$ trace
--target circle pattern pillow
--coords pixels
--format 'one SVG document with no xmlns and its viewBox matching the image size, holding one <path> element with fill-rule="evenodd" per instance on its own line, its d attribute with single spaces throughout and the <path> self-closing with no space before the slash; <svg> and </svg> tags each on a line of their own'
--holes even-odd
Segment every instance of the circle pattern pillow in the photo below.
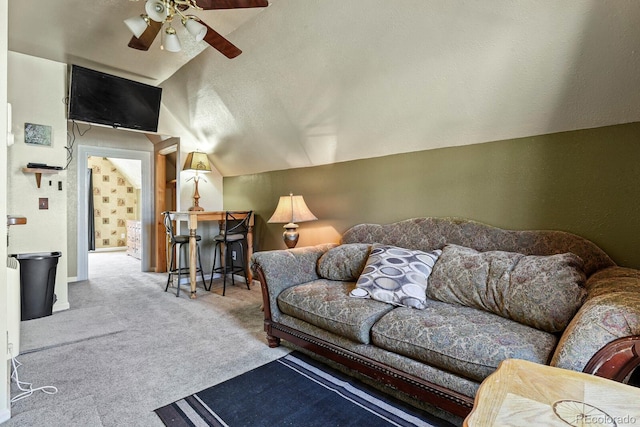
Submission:
<svg viewBox="0 0 640 427">
<path fill-rule="evenodd" d="M 370 298 L 395 305 L 425 309 L 427 281 L 436 261 L 443 251 L 437 250 L 430 252 L 406 249 L 388 245 L 374 244 L 364 269 L 358 279 L 355 289 L 351 292 L 351 297 Z"/>
</svg>

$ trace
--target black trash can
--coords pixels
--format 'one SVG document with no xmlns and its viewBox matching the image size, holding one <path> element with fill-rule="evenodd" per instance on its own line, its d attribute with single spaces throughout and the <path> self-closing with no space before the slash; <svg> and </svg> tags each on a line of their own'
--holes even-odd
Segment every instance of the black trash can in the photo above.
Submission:
<svg viewBox="0 0 640 427">
<path fill-rule="evenodd" d="M 31 253 L 17 254 L 9 255 L 18 259 L 20 266 L 21 310 L 21 321 L 28 320 L 48 316 L 52 314 L 52 310 L 55 299 L 54 290 L 57 265 L 62 252 L 49 252 L 45 253 Z"/>
</svg>

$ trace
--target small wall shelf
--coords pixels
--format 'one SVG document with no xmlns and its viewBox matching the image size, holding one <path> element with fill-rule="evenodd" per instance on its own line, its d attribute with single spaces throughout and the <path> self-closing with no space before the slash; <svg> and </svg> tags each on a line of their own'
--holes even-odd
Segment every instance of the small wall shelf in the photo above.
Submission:
<svg viewBox="0 0 640 427">
<path fill-rule="evenodd" d="M 37 187 L 40 188 L 41 184 L 41 175 L 44 174 L 54 174 L 59 172 L 60 171 L 55 169 L 51 169 L 31 168 L 25 167 L 21 170 L 26 173 L 34 173 L 36 177 L 36 179 Z"/>
</svg>

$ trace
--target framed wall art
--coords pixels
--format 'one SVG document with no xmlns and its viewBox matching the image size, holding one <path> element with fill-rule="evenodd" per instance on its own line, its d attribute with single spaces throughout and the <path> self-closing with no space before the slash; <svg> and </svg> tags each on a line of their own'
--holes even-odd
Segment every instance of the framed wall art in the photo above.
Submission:
<svg viewBox="0 0 640 427">
<path fill-rule="evenodd" d="M 25 143 L 30 144 L 44 146 L 51 146 L 51 126 L 28 123 L 25 123 L 24 134 L 25 139 Z"/>
</svg>

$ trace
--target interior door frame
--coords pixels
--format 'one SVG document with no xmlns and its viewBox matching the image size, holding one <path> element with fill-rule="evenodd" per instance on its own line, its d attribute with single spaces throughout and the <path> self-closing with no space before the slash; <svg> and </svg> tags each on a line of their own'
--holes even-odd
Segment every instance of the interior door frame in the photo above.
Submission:
<svg viewBox="0 0 640 427">
<path fill-rule="evenodd" d="M 171 138 L 154 145 L 155 169 L 155 219 L 156 225 L 155 229 L 156 239 L 156 249 L 155 253 L 156 265 L 155 272 L 167 272 L 167 256 L 166 233 L 163 218 L 161 214 L 165 209 L 166 203 L 167 176 L 166 156 L 171 153 L 179 152 L 179 148 L 180 138 Z M 179 174 L 176 169 L 176 176 Z"/>
<path fill-rule="evenodd" d="M 152 271 L 152 238 L 154 227 L 154 210 L 152 186 L 152 180 L 154 167 L 151 152 L 104 147 L 78 145 L 77 151 L 78 186 L 77 257 L 77 281 L 88 280 L 88 229 L 87 219 L 89 214 L 88 209 L 88 201 L 86 196 L 88 188 L 87 174 L 82 171 L 88 170 L 88 156 L 111 157 L 139 160 L 141 161 L 141 222 L 141 238 L 142 242 L 141 271 Z"/>
</svg>

